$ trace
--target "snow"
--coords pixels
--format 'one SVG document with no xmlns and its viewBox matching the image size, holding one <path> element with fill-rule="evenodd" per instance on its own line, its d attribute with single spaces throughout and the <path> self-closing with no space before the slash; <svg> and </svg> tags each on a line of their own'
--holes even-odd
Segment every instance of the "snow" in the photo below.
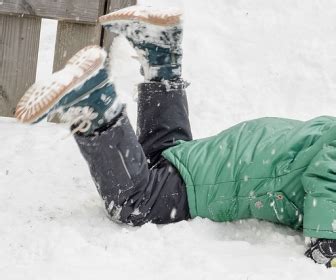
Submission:
<svg viewBox="0 0 336 280">
<path fill-rule="evenodd" d="M 54 53 L 56 40 L 57 21 L 53 20 L 43 19 L 42 22 L 40 34 L 40 40 L 38 60 L 37 75 L 37 80 L 42 80 L 48 78 L 52 72 L 53 65 L 53 61 L 52 54 Z"/>
<path fill-rule="evenodd" d="M 334 220 L 333 220 L 332 224 L 332 228 L 335 233 L 336 231 L 336 219 Z"/>
<path fill-rule="evenodd" d="M 256 220 L 240 221 L 233 223 L 216 223 L 198 218 L 191 221 L 163 226 L 148 224 L 138 229 L 114 223 L 108 219 L 88 171 L 87 167 L 71 137 L 63 138 L 70 132 L 62 126 L 49 123 L 44 123 L 31 127 L 20 124 L 9 118 L 0 118 L 1 159 L 0 164 L 0 279 L 99 279 L 104 278 L 139 279 L 248 279 L 252 280 L 335 279 L 335 270 L 329 270 L 315 264 L 303 256 L 305 249 L 303 234 L 287 228 Z M 203 1 L 199 0 L 172 1 L 156 0 L 141 0 L 140 3 L 160 6 L 175 5 L 185 10 L 184 62 L 183 66 L 184 76 L 193 84 L 188 88 L 191 120 L 195 137 L 208 136 L 236 123 L 248 119 L 264 116 L 277 116 L 304 119 L 335 112 L 336 96 L 336 36 L 336 5 L 335 1 L 295 0 L 226 0 Z M 113 74 L 120 97 L 127 103 L 129 114 L 134 126 L 136 111 L 134 85 L 141 81 L 138 62 L 130 58 L 134 53 L 126 40 L 118 39 L 113 48 Z M 55 33 L 55 23 L 49 20 L 44 27 L 48 30 L 42 37 L 42 47 L 39 80 L 50 71 L 54 41 L 49 35 Z"/>
<path fill-rule="evenodd" d="M 317 201 L 314 197 L 313 202 L 313 207 L 315 208 L 317 204 Z"/>
</svg>

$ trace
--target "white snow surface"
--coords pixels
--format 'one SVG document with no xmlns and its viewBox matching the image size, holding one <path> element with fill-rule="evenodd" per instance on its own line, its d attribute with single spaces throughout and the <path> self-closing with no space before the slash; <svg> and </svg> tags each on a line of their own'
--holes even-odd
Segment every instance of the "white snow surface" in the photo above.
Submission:
<svg viewBox="0 0 336 280">
<path fill-rule="evenodd" d="M 72 137 L 64 138 L 68 133 L 67 129 L 60 125 L 44 123 L 32 127 L 19 124 L 14 119 L 0 118 L 0 125 L 0 158 L 0 279 L 227 279 L 271 280 L 306 279 L 335 279 L 336 272 L 315 264 L 303 256 L 305 247 L 302 233 L 265 222 L 251 220 L 232 223 L 215 223 L 201 218 L 163 226 L 148 224 L 138 229 L 113 223 L 107 217 L 86 165 Z M 210 1 L 196 0 L 172 1 L 154 0 L 141 0 L 140 4 L 153 5 L 157 7 L 176 6 L 185 10 L 184 63 L 184 77 L 193 84 L 188 88 L 192 126 L 195 138 L 211 135 L 244 120 L 264 116 L 279 116 L 305 120 L 320 115 L 334 113 L 336 101 L 336 2 L 332 0 L 319 1 L 315 0 L 214 0 Z M 113 74 L 120 97 L 127 103 L 131 121 L 135 124 L 136 104 L 133 96 L 135 84 L 141 81 L 138 62 L 129 57 L 135 54 L 124 39 L 117 39 L 113 48 Z M 47 21 L 41 56 L 39 80 L 50 70 L 54 40 L 48 35 L 55 32 L 55 24 Z"/>
</svg>

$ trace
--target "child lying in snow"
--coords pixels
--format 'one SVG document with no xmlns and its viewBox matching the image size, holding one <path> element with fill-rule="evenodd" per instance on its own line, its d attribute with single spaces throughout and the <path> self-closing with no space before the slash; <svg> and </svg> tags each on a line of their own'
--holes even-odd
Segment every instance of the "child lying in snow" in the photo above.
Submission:
<svg viewBox="0 0 336 280">
<path fill-rule="evenodd" d="M 35 123 L 56 112 L 70 125 L 80 149 L 90 168 L 93 179 L 104 202 L 108 213 L 113 220 L 132 225 L 141 225 L 148 222 L 162 224 L 175 222 L 199 216 L 219 222 L 250 218 L 255 218 L 282 224 L 298 229 L 303 229 L 304 235 L 312 239 L 306 255 L 318 263 L 336 267 L 336 117 L 321 117 L 305 122 L 294 120 L 274 118 L 265 118 L 241 123 L 213 137 L 193 141 L 188 116 L 188 105 L 185 91 L 186 85 L 181 78 L 182 37 L 181 14 L 176 10 L 158 11 L 134 6 L 100 17 L 100 22 L 106 29 L 125 36 L 138 53 L 145 81 L 139 85 L 137 138 L 126 115 L 125 107 L 119 103 L 112 81 L 108 77 L 108 64 L 105 51 L 97 46 L 90 46 L 77 53 L 60 72 L 54 74 L 50 81 L 33 85 L 17 105 L 16 116 L 22 122 Z"/>
</svg>

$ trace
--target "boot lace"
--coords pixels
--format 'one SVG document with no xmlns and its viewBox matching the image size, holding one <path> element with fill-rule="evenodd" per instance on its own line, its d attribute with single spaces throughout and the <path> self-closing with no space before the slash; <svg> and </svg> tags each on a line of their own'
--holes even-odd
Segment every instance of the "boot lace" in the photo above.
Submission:
<svg viewBox="0 0 336 280">
<path fill-rule="evenodd" d="M 83 133 L 87 132 L 91 127 L 92 125 L 92 121 L 98 117 L 98 113 L 94 112 L 94 109 L 88 106 L 83 107 L 77 106 L 79 107 L 70 107 L 65 113 L 61 114 L 61 120 L 70 124 L 71 129 L 71 133 L 72 135 L 78 132 Z"/>
</svg>

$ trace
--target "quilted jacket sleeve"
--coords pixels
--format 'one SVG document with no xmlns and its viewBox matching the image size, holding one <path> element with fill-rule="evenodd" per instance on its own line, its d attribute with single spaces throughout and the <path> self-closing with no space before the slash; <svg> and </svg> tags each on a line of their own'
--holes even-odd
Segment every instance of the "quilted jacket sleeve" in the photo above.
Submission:
<svg viewBox="0 0 336 280">
<path fill-rule="evenodd" d="M 336 140 L 324 146 L 324 147 L 313 159 L 303 175 L 302 180 L 303 185 L 306 192 L 304 207 L 304 235 L 312 237 L 321 238 L 336 239 Z"/>
</svg>

